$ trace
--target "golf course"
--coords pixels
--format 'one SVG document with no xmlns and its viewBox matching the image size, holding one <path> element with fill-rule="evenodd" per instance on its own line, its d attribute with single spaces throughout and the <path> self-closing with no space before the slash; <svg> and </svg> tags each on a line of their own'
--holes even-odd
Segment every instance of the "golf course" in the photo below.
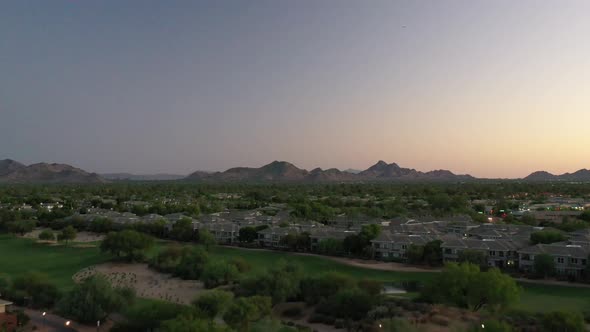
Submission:
<svg viewBox="0 0 590 332">
<path fill-rule="evenodd" d="M 86 267 L 107 262 L 112 258 L 108 255 L 104 254 L 96 247 L 79 247 L 74 243 L 67 246 L 42 244 L 30 239 L 25 239 L 3 234 L 0 238 L 0 250 L 3 254 L 0 258 L 0 277 L 15 277 L 30 271 L 36 271 L 44 273 L 62 290 L 67 290 L 74 285 L 72 277 L 75 273 Z M 241 257 L 253 267 L 248 274 L 255 274 L 271 266 L 281 259 L 298 263 L 307 274 L 315 275 L 330 271 L 336 271 L 359 279 L 364 278 L 371 278 L 385 282 L 396 283 L 403 281 L 428 281 L 434 274 L 427 272 L 399 272 L 372 270 L 343 264 L 323 257 L 298 255 L 283 252 L 256 250 L 244 250 L 222 247 L 213 247 L 211 251 L 211 256 L 216 259 L 228 259 L 234 257 Z M 515 309 L 537 312 L 553 310 L 557 308 L 565 310 L 569 309 L 583 311 L 590 307 L 590 288 L 569 286 L 559 286 L 522 283 L 524 291 Z"/>
</svg>

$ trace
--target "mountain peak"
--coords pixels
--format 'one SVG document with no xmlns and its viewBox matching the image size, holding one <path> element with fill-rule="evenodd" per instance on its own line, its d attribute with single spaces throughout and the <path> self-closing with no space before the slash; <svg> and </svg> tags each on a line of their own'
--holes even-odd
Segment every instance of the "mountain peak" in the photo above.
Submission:
<svg viewBox="0 0 590 332">
<path fill-rule="evenodd" d="M 104 179 L 94 173 L 89 173 L 81 169 L 66 164 L 48 163 L 38 163 L 27 166 L 9 159 L 0 161 L 0 182 L 29 183 L 60 183 L 64 182 L 73 183 L 91 183 L 104 182 Z"/>
</svg>

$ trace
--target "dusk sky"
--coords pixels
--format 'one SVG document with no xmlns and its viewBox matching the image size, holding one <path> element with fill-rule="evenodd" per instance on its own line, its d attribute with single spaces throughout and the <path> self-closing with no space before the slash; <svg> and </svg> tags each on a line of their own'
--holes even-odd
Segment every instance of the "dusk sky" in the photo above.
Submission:
<svg viewBox="0 0 590 332">
<path fill-rule="evenodd" d="M 5 0 L 0 3 L 0 159 L 9 158 L 28 163 L 45 161 L 69 163 L 93 172 L 188 173 L 197 170 L 222 170 L 235 166 L 260 166 L 274 160 L 287 160 L 302 168 L 366 168 L 380 159 L 425 171 L 441 168 L 482 177 L 521 177 L 539 169 L 560 173 L 590 167 L 590 1 L 415 1 L 281 0 L 189 1 L 53 0 L 49 1 Z"/>
</svg>

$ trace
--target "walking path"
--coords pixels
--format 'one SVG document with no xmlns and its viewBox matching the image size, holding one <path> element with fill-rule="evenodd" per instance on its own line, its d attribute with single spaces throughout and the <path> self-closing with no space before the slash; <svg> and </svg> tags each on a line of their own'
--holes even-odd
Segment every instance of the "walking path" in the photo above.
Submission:
<svg viewBox="0 0 590 332">
<path fill-rule="evenodd" d="M 27 308 L 16 308 L 24 310 L 25 314 L 28 315 L 31 320 L 32 325 L 38 326 L 36 331 L 41 332 L 96 332 L 109 331 L 113 324 L 109 321 L 103 323 L 99 329 L 95 326 L 90 326 L 84 325 L 71 321 L 70 325 L 66 327 L 65 323 L 69 320 L 60 316 L 47 312 L 45 316 L 42 315 L 42 311 L 39 311 Z"/>
</svg>

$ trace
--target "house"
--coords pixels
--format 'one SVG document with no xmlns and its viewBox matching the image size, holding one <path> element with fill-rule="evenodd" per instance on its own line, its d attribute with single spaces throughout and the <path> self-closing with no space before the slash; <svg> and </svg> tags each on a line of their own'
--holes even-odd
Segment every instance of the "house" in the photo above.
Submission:
<svg viewBox="0 0 590 332">
<path fill-rule="evenodd" d="M 319 243 L 323 240 L 329 239 L 344 240 L 347 236 L 359 234 L 357 233 L 359 232 L 342 229 L 340 229 L 329 227 L 315 227 L 310 230 L 310 234 L 311 250 L 313 251 L 317 250 Z"/>
<path fill-rule="evenodd" d="M 16 331 L 17 325 L 17 316 L 9 312 L 9 308 L 12 302 L 7 301 L 0 299 L 0 330 L 10 332 Z"/>
<path fill-rule="evenodd" d="M 230 222 L 223 222 L 219 223 L 196 223 L 195 228 L 200 231 L 201 230 L 206 230 L 211 233 L 214 237 L 217 243 L 222 244 L 233 244 L 239 242 L 239 232 L 240 226 L 234 223 Z"/>
<path fill-rule="evenodd" d="M 265 229 L 258 232 L 258 239 L 259 245 L 263 247 L 280 248 L 286 248 L 286 247 L 281 240 L 286 236 L 290 234 L 299 234 L 300 230 L 296 227 L 270 227 Z"/>
<path fill-rule="evenodd" d="M 584 270 L 589 264 L 588 260 L 590 255 L 590 245 L 576 244 L 572 244 L 572 242 L 560 242 L 549 244 L 539 244 L 523 248 L 518 250 L 519 258 L 519 269 L 524 272 L 534 272 L 534 260 L 537 255 L 546 254 L 552 256 L 555 262 L 555 270 L 558 275 L 567 275 L 577 277 L 583 276 Z"/>
<path fill-rule="evenodd" d="M 509 268 L 518 266 L 518 262 L 519 256 L 517 250 L 525 246 L 528 240 L 504 239 L 486 239 L 464 238 L 446 238 L 441 245 L 442 253 L 444 262 L 453 262 L 458 261 L 461 253 L 466 250 L 478 251 L 483 253 L 486 259 L 488 266 L 502 268 Z"/>
<path fill-rule="evenodd" d="M 437 237 L 428 235 L 412 234 L 393 234 L 385 232 L 382 232 L 378 237 L 371 241 L 371 244 L 375 251 L 375 259 L 386 260 L 405 260 L 407 257 L 407 249 L 412 245 L 424 245 L 429 242 L 436 240 Z"/>
</svg>

